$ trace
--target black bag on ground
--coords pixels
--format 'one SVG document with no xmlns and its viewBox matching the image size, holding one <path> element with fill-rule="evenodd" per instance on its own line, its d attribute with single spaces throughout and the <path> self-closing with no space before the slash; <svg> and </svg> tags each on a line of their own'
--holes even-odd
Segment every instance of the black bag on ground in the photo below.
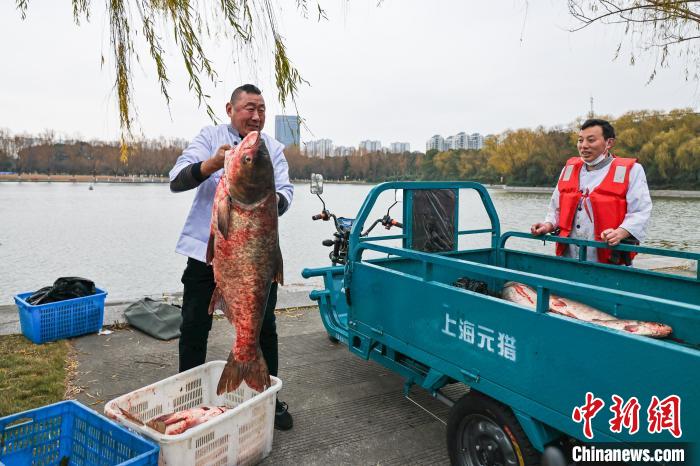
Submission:
<svg viewBox="0 0 700 466">
<path fill-rule="evenodd" d="M 125 310 L 124 314 L 127 321 L 131 326 L 140 330 L 149 335 L 162 340 L 169 340 L 180 336 L 180 326 L 182 322 L 181 308 L 146 297 L 132 304 Z"/>
<path fill-rule="evenodd" d="M 56 280 L 52 286 L 44 287 L 32 294 L 26 301 L 31 305 L 37 305 L 50 303 L 70 299 L 93 295 L 97 293 L 94 282 L 88 279 L 77 277 L 61 277 Z"/>
</svg>

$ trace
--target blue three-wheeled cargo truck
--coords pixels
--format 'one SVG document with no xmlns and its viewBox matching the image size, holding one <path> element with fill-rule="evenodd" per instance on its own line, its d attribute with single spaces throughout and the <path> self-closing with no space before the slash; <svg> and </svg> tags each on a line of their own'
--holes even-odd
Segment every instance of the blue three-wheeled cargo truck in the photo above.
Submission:
<svg viewBox="0 0 700 466">
<path fill-rule="evenodd" d="M 511 249 L 508 243 L 536 240 L 602 247 L 603 243 L 511 232 L 501 234 L 498 215 L 485 187 L 474 182 L 392 182 L 374 186 L 354 219 L 337 217 L 326 209 L 314 219 L 334 220 L 336 238 L 323 244 L 333 247 L 330 267 L 303 270 L 303 277 L 323 276 L 325 289 L 312 291 L 311 298 L 318 301 L 322 320 L 330 337 L 347 345 L 350 351 L 363 358 L 370 359 L 406 377 L 405 392 L 415 383 L 452 407 L 447 425 L 447 445 L 451 463 L 470 466 L 572 464 L 584 446 L 590 451 L 606 447 L 634 450 L 625 457 L 631 465 L 651 458 L 659 464 L 700 464 L 700 451 L 691 462 L 689 455 L 700 440 L 700 274 L 683 276 L 586 261 L 586 247 L 580 247 L 577 259 Z M 585 303 L 620 319 L 659 322 L 672 327 L 673 333 L 665 340 L 641 336 L 548 312 L 550 293 Z M 460 195 L 477 192 L 489 219 L 490 227 L 460 231 L 460 218 L 471 214 L 460 210 Z M 402 223 L 387 215 L 375 221 L 368 217 L 381 193 L 388 191 L 398 195 L 403 211 Z M 521 282 L 537 292 L 535 310 L 500 298 L 505 282 Z M 614 249 L 621 253 L 632 251 L 689 260 L 697 265 L 700 254 L 622 244 Z M 471 235 L 490 235 L 488 247 L 458 248 L 460 238 Z M 453 383 L 465 384 L 469 389 L 460 400 L 452 400 L 440 390 Z M 663 450 L 661 454 L 677 453 L 686 457 L 657 457 L 654 447 L 666 443 L 684 448 Z M 377 224 L 397 230 L 400 234 L 371 234 Z M 322 193 L 322 177 L 313 175 L 311 193 Z M 483 289 L 459 284 L 483 284 Z"/>
</svg>

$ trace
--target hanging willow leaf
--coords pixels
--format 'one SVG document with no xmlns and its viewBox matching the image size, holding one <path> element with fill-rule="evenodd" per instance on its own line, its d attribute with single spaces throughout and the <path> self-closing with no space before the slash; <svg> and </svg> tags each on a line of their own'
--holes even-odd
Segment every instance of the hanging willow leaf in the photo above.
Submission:
<svg viewBox="0 0 700 466">
<path fill-rule="evenodd" d="M 672 50 L 676 51 L 680 59 L 686 60 L 684 74 L 685 79 L 692 75 L 697 79 L 700 68 L 700 48 L 697 43 L 700 38 L 700 1 L 694 0 L 568 0 L 570 13 L 580 23 L 573 31 L 585 28 L 595 23 L 614 24 L 625 24 L 624 37 L 619 43 L 615 55 L 617 59 L 624 42 L 628 41 L 630 49 L 630 64 L 634 65 L 640 51 L 652 54 L 655 63 L 649 77 L 649 82 L 653 80 L 657 74 L 657 68 L 670 67 L 669 56 Z"/>
<path fill-rule="evenodd" d="M 299 85 L 306 83 L 287 55 L 285 45 L 276 24 L 273 3 L 268 0 L 107 0 L 106 9 L 110 30 L 110 43 L 115 76 L 114 87 L 118 102 L 121 133 L 120 139 L 122 161 L 126 163 L 129 151 L 129 141 L 133 140 L 132 128 L 136 118 L 136 109 L 133 99 L 133 77 L 131 69 L 132 62 L 141 60 L 135 46 L 136 35 L 141 34 L 147 43 L 148 55 L 154 63 L 161 92 L 169 108 L 170 101 L 168 72 L 165 61 L 166 51 L 163 45 L 163 31 L 169 30 L 181 55 L 183 64 L 188 76 L 188 89 L 194 93 L 200 106 L 204 106 L 209 117 L 216 122 L 215 114 L 203 87 L 203 82 L 216 83 L 217 75 L 203 45 L 204 40 L 219 34 L 230 40 L 239 52 L 252 51 L 257 41 L 264 43 L 270 37 L 274 45 L 270 51 L 274 55 L 275 81 L 282 106 L 291 101 L 294 105 Z M 73 0 L 71 5 L 75 24 L 79 25 L 81 20 L 90 21 L 93 6 L 89 0 Z M 27 17 L 29 0 L 16 0 L 16 7 L 22 19 Z M 300 11 L 308 11 L 307 0 L 295 0 Z M 325 16 L 324 9 L 317 3 L 320 18 Z M 212 14 L 207 16 L 205 8 L 209 8 Z M 106 59 L 102 55 L 101 64 Z"/>
</svg>

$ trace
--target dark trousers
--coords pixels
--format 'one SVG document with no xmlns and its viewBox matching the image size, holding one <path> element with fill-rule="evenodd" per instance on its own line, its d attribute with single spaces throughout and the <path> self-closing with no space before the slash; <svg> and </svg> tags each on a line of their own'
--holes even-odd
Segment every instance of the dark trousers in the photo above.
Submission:
<svg viewBox="0 0 700 466">
<path fill-rule="evenodd" d="M 187 265 L 182 277 L 184 288 L 182 308 L 182 314 L 183 320 L 180 328 L 181 334 L 179 341 L 179 372 L 184 371 L 204 363 L 206 358 L 208 335 L 212 325 L 212 317 L 208 313 L 208 309 L 215 286 L 213 267 L 194 259 L 188 258 Z M 271 375 L 278 376 L 278 340 L 274 310 L 276 305 L 277 297 L 277 283 L 273 281 L 268 298 L 261 330 L 260 339 L 261 349 Z"/>
</svg>

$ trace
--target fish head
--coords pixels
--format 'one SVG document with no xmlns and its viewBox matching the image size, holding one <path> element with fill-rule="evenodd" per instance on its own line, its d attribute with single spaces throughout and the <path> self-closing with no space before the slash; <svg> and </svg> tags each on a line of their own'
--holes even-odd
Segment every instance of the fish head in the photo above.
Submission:
<svg viewBox="0 0 700 466">
<path fill-rule="evenodd" d="M 225 156 L 224 169 L 227 184 L 231 197 L 243 203 L 253 203 L 268 194 L 269 189 L 274 190 L 274 174 L 270 157 L 266 146 L 259 132 L 254 131 L 247 134 L 243 140 L 233 149 L 227 152 Z"/>
</svg>

